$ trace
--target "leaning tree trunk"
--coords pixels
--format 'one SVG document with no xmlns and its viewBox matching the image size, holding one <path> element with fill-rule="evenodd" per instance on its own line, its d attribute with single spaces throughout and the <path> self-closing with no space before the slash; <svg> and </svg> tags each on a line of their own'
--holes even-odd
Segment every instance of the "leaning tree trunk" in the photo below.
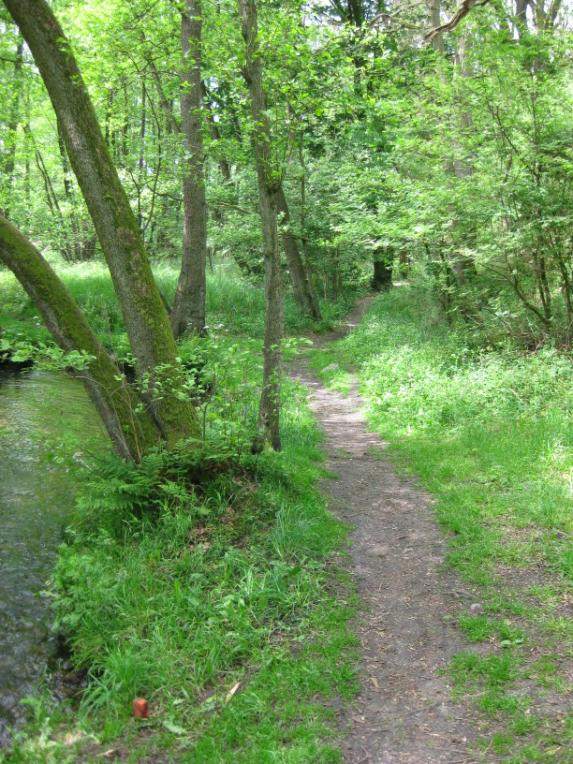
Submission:
<svg viewBox="0 0 573 764">
<path fill-rule="evenodd" d="M 19 28 L 30 49 L 48 92 L 61 127 L 69 158 L 86 202 L 111 274 L 136 362 L 138 377 L 150 379 L 150 397 L 153 413 L 166 439 L 171 443 L 182 437 L 200 437 L 200 426 L 198 416 L 191 403 L 175 393 L 180 384 L 182 372 L 177 356 L 177 350 L 168 315 L 154 280 L 137 223 L 110 156 L 91 101 L 69 44 L 57 20 L 45 0 L 4 0 L 5 5 Z M 154 394 L 161 388 L 161 395 Z"/>
<path fill-rule="evenodd" d="M 184 214 L 184 229 L 182 265 L 171 314 L 171 324 L 176 337 L 181 335 L 188 329 L 198 334 L 205 334 L 207 231 L 207 211 L 205 181 L 205 157 L 202 122 L 202 7 L 201 0 L 187 0 L 181 16 L 181 42 L 183 57 L 181 104 L 181 119 L 187 155 L 187 169 L 183 182 Z"/>
<path fill-rule="evenodd" d="M 0 215 L 0 261 L 13 272 L 40 312 L 47 327 L 57 343 L 65 351 L 78 351 L 88 357 L 87 368 L 79 375 L 96 407 L 118 453 L 125 458 L 139 461 L 144 452 L 159 442 L 161 434 L 153 419 L 148 413 L 133 388 L 129 386 L 114 363 L 89 326 L 83 313 L 50 266 L 38 251 L 4 216 Z"/>
<path fill-rule="evenodd" d="M 287 201 L 282 184 L 280 182 L 277 192 L 277 207 L 282 217 L 282 222 L 285 227 L 281 234 L 296 303 L 302 312 L 316 320 L 321 320 L 320 306 L 296 239 L 288 227 L 290 222 L 290 215 Z"/>
<path fill-rule="evenodd" d="M 265 269 L 265 325 L 263 383 L 259 410 L 258 431 L 252 450 L 257 451 L 269 444 L 276 450 L 280 450 L 280 393 L 281 371 L 281 346 L 283 327 L 283 312 L 277 210 L 277 195 L 280 179 L 272 158 L 272 136 L 266 108 L 262 77 L 262 61 L 258 43 L 257 12 L 255 0 L 238 0 L 243 38 L 245 42 L 246 58 L 243 74 L 250 91 L 252 116 L 254 125 L 254 141 L 262 225 Z"/>
</svg>

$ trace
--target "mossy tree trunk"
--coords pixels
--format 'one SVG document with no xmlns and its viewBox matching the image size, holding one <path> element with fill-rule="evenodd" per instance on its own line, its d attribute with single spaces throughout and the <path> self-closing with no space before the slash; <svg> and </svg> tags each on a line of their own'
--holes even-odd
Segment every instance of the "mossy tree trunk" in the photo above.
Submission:
<svg viewBox="0 0 573 764">
<path fill-rule="evenodd" d="M 257 11 L 255 0 L 238 0 L 246 55 L 243 73 L 250 92 L 251 109 L 254 126 L 254 141 L 263 236 L 265 272 L 265 320 L 263 384 L 259 409 L 258 434 L 252 449 L 259 450 L 269 443 L 275 450 L 280 450 L 280 394 L 281 372 L 281 345 L 283 329 L 283 307 L 278 226 L 277 192 L 280 186 L 280 175 L 273 160 L 271 131 L 266 109 L 265 95 L 263 87 L 263 68 L 258 39 Z"/>
<path fill-rule="evenodd" d="M 198 416 L 191 403 L 172 392 L 178 386 L 183 373 L 177 360 L 177 350 L 168 315 L 154 280 L 138 225 L 109 153 L 87 90 L 68 42 L 61 27 L 45 0 L 4 0 L 5 5 L 19 28 L 30 49 L 48 92 L 61 127 L 71 165 L 77 178 L 109 267 L 136 362 L 139 377 L 149 376 L 152 392 L 161 388 L 161 395 L 151 394 L 153 414 L 166 439 L 172 443 L 181 437 L 200 437 L 200 426 Z"/>
<path fill-rule="evenodd" d="M 205 180 L 205 157 L 202 120 L 203 107 L 202 100 L 202 0 L 186 0 L 181 15 L 181 44 L 183 57 L 181 79 L 181 123 L 185 140 L 187 168 L 183 180 L 184 222 L 183 251 L 182 265 L 171 313 L 171 323 L 176 338 L 188 330 L 198 334 L 205 334 L 207 231 L 207 210 Z"/>
<path fill-rule="evenodd" d="M 161 432 L 133 388 L 128 385 L 123 376 L 88 324 L 84 315 L 53 270 L 40 253 L 4 216 L 0 215 L 0 261 L 13 272 L 40 312 L 47 327 L 57 343 L 65 352 L 78 351 L 90 357 L 87 368 L 78 373 L 97 409 L 118 453 L 125 458 L 139 461 L 144 452 L 161 440 Z"/>
</svg>

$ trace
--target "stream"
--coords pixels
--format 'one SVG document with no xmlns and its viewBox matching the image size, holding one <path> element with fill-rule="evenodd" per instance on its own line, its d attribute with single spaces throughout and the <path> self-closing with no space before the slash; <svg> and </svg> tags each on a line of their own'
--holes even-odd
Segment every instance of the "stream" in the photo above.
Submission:
<svg viewBox="0 0 573 764">
<path fill-rule="evenodd" d="M 60 458 L 63 452 L 78 459 L 105 441 L 97 415 L 80 382 L 62 372 L 24 371 L 10 372 L 0 369 L 0 746 L 8 740 L 7 728 L 22 721 L 25 714 L 21 699 L 41 688 L 47 673 L 48 663 L 56 648 L 54 635 L 50 633 L 49 600 L 41 594 L 53 569 L 64 526 L 72 507 L 74 496 L 73 469 Z"/>
</svg>

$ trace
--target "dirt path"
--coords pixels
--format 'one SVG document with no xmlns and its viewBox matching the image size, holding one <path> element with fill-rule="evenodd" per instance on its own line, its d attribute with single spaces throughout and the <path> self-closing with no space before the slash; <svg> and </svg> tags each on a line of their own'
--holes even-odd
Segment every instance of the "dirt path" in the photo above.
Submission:
<svg viewBox="0 0 573 764">
<path fill-rule="evenodd" d="M 367 429 L 362 402 L 355 385 L 348 396 L 327 389 L 318 382 L 303 359 L 293 368 L 293 375 L 308 386 L 311 406 L 325 434 L 329 468 L 337 477 L 323 483 L 335 512 L 352 526 L 351 549 L 352 568 L 365 609 L 358 625 L 362 651 L 362 689 L 344 723 L 349 731 L 343 746 L 346 761 L 353 764 L 464 764 L 478 760 L 467 749 L 468 742 L 475 738 L 463 707 L 450 701 L 450 687 L 441 672 L 453 655 L 466 647 L 451 622 L 451 611 L 462 601 L 470 603 L 457 576 L 441 568 L 446 544 L 436 524 L 429 499 L 412 481 L 399 477 L 380 454 L 383 442 Z M 370 302 L 367 298 L 356 307 L 343 330 L 322 338 L 314 337 L 315 344 L 322 345 L 343 335 L 357 324 Z"/>
</svg>

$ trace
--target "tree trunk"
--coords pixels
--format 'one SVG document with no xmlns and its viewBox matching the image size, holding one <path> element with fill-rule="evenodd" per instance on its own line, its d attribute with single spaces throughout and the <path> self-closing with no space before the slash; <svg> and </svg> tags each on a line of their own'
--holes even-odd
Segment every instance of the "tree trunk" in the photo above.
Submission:
<svg viewBox="0 0 573 764">
<path fill-rule="evenodd" d="M 216 143 L 221 140 L 221 134 L 212 109 L 208 105 L 206 110 L 209 130 L 212 140 Z M 218 160 L 219 169 L 223 180 L 225 184 L 230 184 L 232 180 L 231 168 L 228 160 L 224 157 L 220 157 Z M 202 86 L 202 90 L 203 98 L 207 101 L 208 93 L 205 83 L 203 81 Z"/>
<path fill-rule="evenodd" d="M 78 351 L 90 358 L 87 369 L 78 373 L 98 411 L 118 453 L 125 458 L 139 461 L 146 450 L 161 441 L 161 434 L 153 419 L 146 411 L 136 393 L 128 384 L 89 326 L 84 315 L 53 270 L 34 246 L 4 217 L 0 215 L 0 261 L 13 272 L 42 315 L 46 325 L 57 343 L 65 351 Z"/>
<path fill-rule="evenodd" d="M 452 265 L 452 270 L 455 275 L 458 288 L 462 288 L 476 273 L 475 263 L 471 258 L 460 252 L 455 255 Z M 466 31 L 457 38 L 457 45 L 454 62 L 457 70 L 463 81 L 471 77 L 471 71 L 468 59 L 468 53 L 469 39 Z M 463 88 L 457 87 L 455 91 L 456 104 L 459 108 L 459 129 L 463 135 L 473 132 L 473 125 L 472 116 L 462 99 Z M 474 175 L 474 168 L 471 159 L 459 156 L 454 162 L 453 171 L 455 176 L 460 180 L 464 180 Z M 458 153 L 463 152 L 463 146 L 458 146 Z M 466 240 L 469 238 L 466 232 Z"/>
<path fill-rule="evenodd" d="M 277 193 L 277 208 L 282 217 L 282 222 L 285 227 L 281 234 L 296 303 L 302 312 L 316 320 L 321 320 L 321 315 L 319 303 L 310 279 L 295 236 L 287 229 L 290 222 L 290 213 L 282 184 L 280 182 Z"/>
<path fill-rule="evenodd" d="M 14 75 L 11 90 L 11 99 L 7 129 L 7 138 L 5 147 L 6 153 L 3 159 L 2 176 L 0 180 L 1 193 L 0 198 L 0 205 L 3 205 L 5 215 L 9 218 L 9 206 L 13 189 L 18 125 L 20 120 L 20 107 L 22 84 L 23 46 L 23 40 L 19 39 L 17 45 L 14 66 Z"/>
<path fill-rule="evenodd" d="M 263 70 L 258 40 L 257 12 L 255 0 L 238 0 L 243 38 L 245 42 L 246 58 L 243 72 L 251 97 L 251 109 L 254 126 L 254 141 L 263 236 L 265 271 L 265 324 L 263 384 L 259 410 L 258 431 L 253 447 L 253 451 L 259 451 L 268 443 L 276 450 L 280 450 L 280 394 L 281 372 L 281 345 L 283 329 L 283 313 L 277 209 L 277 193 L 280 183 L 280 178 L 272 156 L 272 135 L 267 115 L 262 76 Z"/>
<path fill-rule="evenodd" d="M 372 289 L 376 291 L 388 291 L 392 286 L 392 263 L 387 260 L 389 259 L 379 259 L 380 255 L 376 255 L 377 259 L 374 260 L 373 265 L 373 277 L 371 283 Z"/>
<path fill-rule="evenodd" d="M 440 27 L 441 23 L 441 0 L 430 0 L 431 26 L 434 29 Z M 439 53 L 444 54 L 444 47 L 443 34 L 439 32 L 431 38 L 431 46 Z"/>
<path fill-rule="evenodd" d="M 200 335 L 205 333 L 206 275 L 207 237 L 207 211 L 205 181 L 205 158 L 202 123 L 202 13 L 201 0 L 186 0 L 185 10 L 181 13 L 181 42 L 183 57 L 181 104 L 181 118 L 187 156 L 187 169 L 183 182 L 184 214 L 184 229 L 182 265 L 171 314 L 171 324 L 176 337 L 181 335 L 188 329 Z"/>
<path fill-rule="evenodd" d="M 113 279 L 140 378 L 149 376 L 153 413 L 167 440 L 172 442 L 182 437 L 200 437 L 200 424 L 196 411 L 188 400 L 181 400 L 172 390 L 179 385 L 182 371 L 177 359 L 177 349 L 168 316 L 155 283 L 134 214 L 110 157 L 87 90 L 64 33 L 45 0 L 3 0 L 28 45 L 47 89 L 61 126 L 69 158 L 84 196 Z M 161 386 L 161 395 L 154 394 Z"/>
</svg>

